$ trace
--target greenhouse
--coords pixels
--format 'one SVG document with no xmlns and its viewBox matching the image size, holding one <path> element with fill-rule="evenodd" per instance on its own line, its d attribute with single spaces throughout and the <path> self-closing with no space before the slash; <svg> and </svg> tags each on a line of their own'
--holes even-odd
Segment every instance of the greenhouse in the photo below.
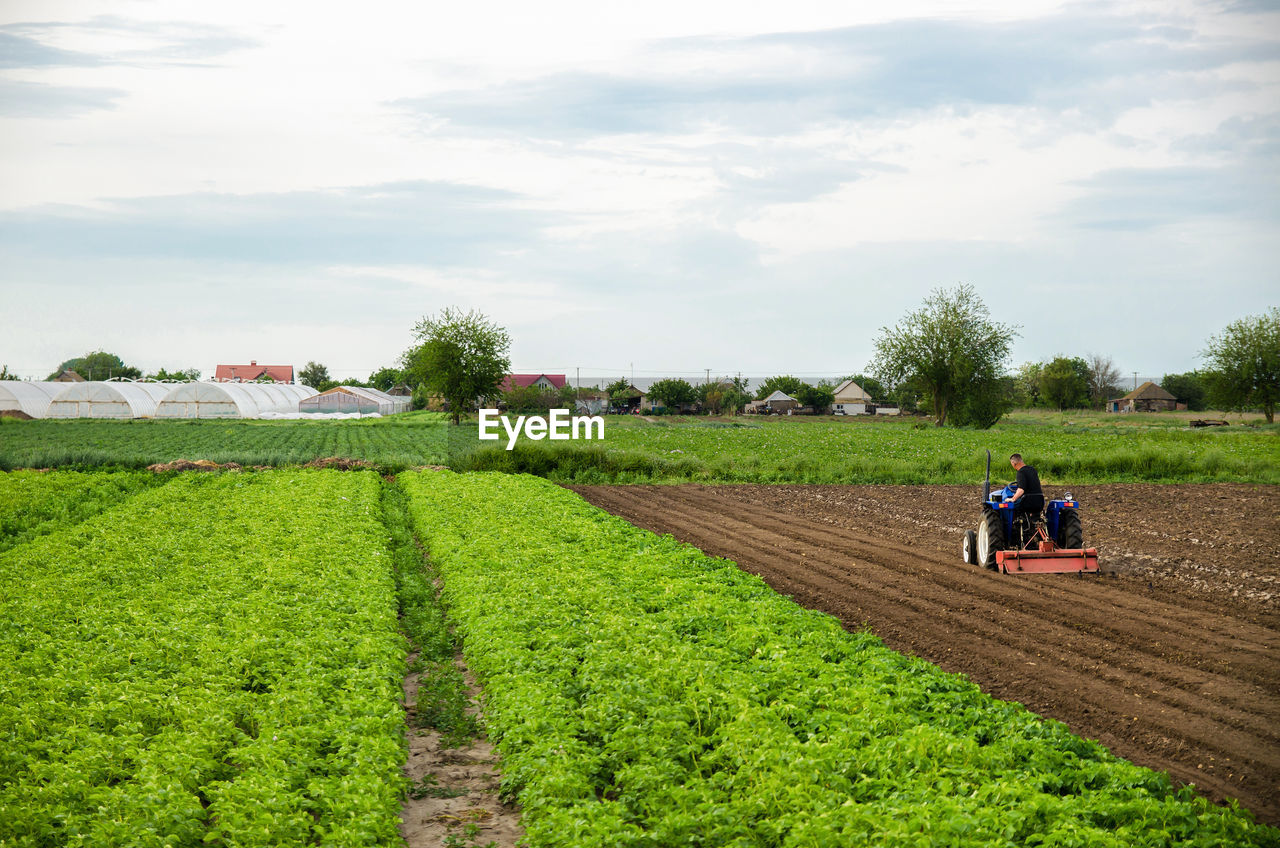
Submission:
<svg viewBox="0 0 1280 848">
<path fill-rule="evenodd" d="M 226 384 L 202 382 L 194 382 L 176 385 L 157 406 L 156 418 L 258 418 L 259 407 L 251 393 L 239 384 Z"/>
<path fill-rule="evenodd" d="M 377 389 L 351 386 L 340 386 L 301 401 L 298 405 L 298 412 L 316 414 L 349 413 L 386 415 L 408 411 L 411 405 L 410 398 L 390 395 Z"/>
<path fill-rule="evenodd" d="M 316 394 L 310 387 L 286 384 L 221 382 L 194 382 L 177 385 L 159 404 L 155 417 L 168 418 L 260 418 L 267 414 L 297 412 L 299 400 Z"/>
<path fill-rule="evenodd" d="M 71 383 L 50 402 L 48 416 L 52 418 L 149 418 L 155 416 L 157 405 L 173 388 L 173 384 L 140 382 L 91 381 L 78 383 Z"/>
<path fill-rule="evenodd" d="M 0 415 L 10 414 L 16 417 L 43 418 L 48 417 L 50 402 L 67 387 L 68 383 L 56 382 L 37 382 L 0 380 Z"/>
</svg>

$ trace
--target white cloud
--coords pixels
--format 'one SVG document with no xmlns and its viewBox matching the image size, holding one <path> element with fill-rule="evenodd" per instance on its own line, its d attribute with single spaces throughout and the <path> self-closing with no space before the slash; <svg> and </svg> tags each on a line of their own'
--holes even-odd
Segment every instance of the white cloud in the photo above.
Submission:
<svg viewBox="0 0 1280 848">
<path fill-rule="evenodd" d="M 1184 371 L 1207 332 L 1204 316 L 1161 291 L 1195 292 L 1213 275 L 1223 322 L 1273 302 L 1280 86 L 1276 15 L 1234 14 L 1192 1 L 1099 6 L 1052 3 L 733 3 L 371 4 L 338 12 L 311 4 L 42 2 L 0 5 L 0 32 L 14 44 L 0 82 L 22 95 L 0 119 L 0 294 L 40 317 L 42 302 L 104 267 L 110 271 L 59 300 L 65 320 L 24 326 L 0 344 L 0 363 L 22 355 L 56 360 L 115 342 L 166 366 L 204 363 L 268 337 L 280 343 L 254 358 L 322 359 L 334 370 L 388 364 L 418 316 L 450 303 L 481 309 L 513 328 L 522 366 L 648 361 L 655 367 L 785 370 L 863 367 L 868 339 L 850 337 L 842 314 L 855 309 L 872 334 L 937 285 L 973 281 L 994 308 L 1006 286 L 1106 280 L 1116 307 L 1082 314 L 1061 343 L 1138 358 L 1154 351 Z M 176 307 L 208 308 L 208 294 L 251 288 L 269 303 L 301 304 L 296 321 L 236 317 L 219 307 L 189 332 L 157 331 L 146 341 L 114 330 L 135 316 L 158 329 Z M 1135 331 L 1124 310 L 1152 311 L 1151 329 Z M 114 319 L 105 341 L 93 341 L 105 314 Z M 1052 356 L 1026 340 L 1020 353 Z"/>
</svg>

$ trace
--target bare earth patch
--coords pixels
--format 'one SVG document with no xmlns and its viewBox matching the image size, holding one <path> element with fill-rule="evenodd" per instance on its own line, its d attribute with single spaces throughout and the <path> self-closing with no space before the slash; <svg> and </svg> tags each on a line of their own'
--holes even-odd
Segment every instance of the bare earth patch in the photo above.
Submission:
<svg viewBox="0 0 1280 848">
<path fill-rule="evenodd" d="M 406 676 L 403 686 L 405 707 L 409 715 L 407 730 L 409 751 L 404 773 L 414 783 L 402 812 L 400 832 L 409 848 L 440 848 L 452 837 L 458 845 L 515 848 L 523 837 L 518 805 L 502 803 L 499 796 L 500 758 L 483 735 L 460 748 L 444 747 L 440 731 L 416 727 L 413 720 L 420 674 L 413 672 Z M 454 662 L 466 678 L 472 713 L 478 716 L 479 689 L 459 653 Z M 417 657 L 411 653 L 410 664 Z"/>
</svg>

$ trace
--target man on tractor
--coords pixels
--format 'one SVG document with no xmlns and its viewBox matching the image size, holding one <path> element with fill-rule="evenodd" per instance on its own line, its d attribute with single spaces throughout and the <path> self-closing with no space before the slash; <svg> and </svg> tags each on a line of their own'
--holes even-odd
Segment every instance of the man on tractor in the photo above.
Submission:
<svg viewBox="0 0 1280 848">
<path fill-rule="evenodd" d="M 1016 472 L 1015 491 L 1010 501 L 1015 504 L 1014 511 L 1015 520 L 1021 519 L 1024 528 L 1030 528 L 1041 514 L 1045 504 L 1045 500 L 1036 468 L 1024 463 L 1021 454 L 1015 452 L 1009 459 Z"/>
</svg>

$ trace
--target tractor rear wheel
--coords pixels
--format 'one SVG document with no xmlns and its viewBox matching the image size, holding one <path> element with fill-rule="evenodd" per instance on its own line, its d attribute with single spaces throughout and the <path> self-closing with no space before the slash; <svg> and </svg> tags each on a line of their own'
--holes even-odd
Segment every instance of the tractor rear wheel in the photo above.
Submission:
<svg viewBox="0 0 1280 848">
<path fill-rule="evenodd" d="M 1059 519 L 1058 546 L 1063 549 L 1078 550 L 1083 548 L 1083 539 L 1082 526 L 1079 513 L 1072 509 L 1064 509 L 1060 514 Z"/>
<path fill-rule="evenodd" d="M 967 564 L 973 565 L 977 563 L 976 542 L 976 534 L 974 530 L 966 530 L 963 538 L 962 549 L 963 561 Z"/>
<path fill-rule="evenodd" d="M 997 567 L 996 558 L 996 552 L 1005 548 L 1004 532 L 1001 518 L 994 510 L 988 510 L 984 512 L 983 520 L 977 528 L 977 564 L 994 571 Z"/>
</svg>

